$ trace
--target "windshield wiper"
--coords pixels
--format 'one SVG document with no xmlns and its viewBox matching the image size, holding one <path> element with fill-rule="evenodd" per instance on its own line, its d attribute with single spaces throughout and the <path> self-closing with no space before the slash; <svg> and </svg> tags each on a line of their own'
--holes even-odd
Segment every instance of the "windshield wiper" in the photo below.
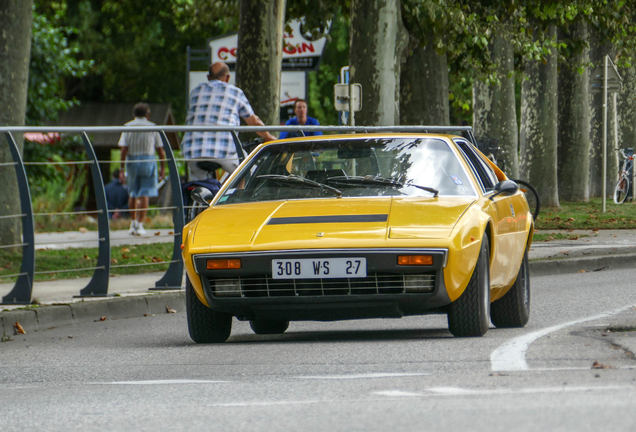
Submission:
<svg viewBox="0 0 636 432">
<path fill-rule="evenodd" d="M 336 176 L 327 178 L 328 181 L 345 182 L 359 183 L 374 184 L 379 184 L 392 186 L 405 187 L 412 186 L 426 191 L 434 194 L 434 197 L 438 197 L 439 191 L 435 188 L 418 185 L 411 182 L 405 184 L 392 179 L 376 176 Z"/>
<path fill-rule="evenodd" d="M 268 175 L 260 175 L 256 178 L 262 179 L 260 178 L 275 180 L 291 181 L 305 184 L 314 187 L 329 191 L 335 194 L 338 198 L 342 198 L 342 193 L 339 189 L 317 182 L 300 176 L 294 175 L 283 175 L 272 174 Z"/>
</svg>

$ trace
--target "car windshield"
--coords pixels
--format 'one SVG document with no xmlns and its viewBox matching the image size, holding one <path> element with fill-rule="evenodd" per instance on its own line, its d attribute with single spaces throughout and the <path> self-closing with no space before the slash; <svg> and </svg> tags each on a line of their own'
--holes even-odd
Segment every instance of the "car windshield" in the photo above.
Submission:
<svg viewBox="0 0 636 432">
<path fill-rule="evenodd" d="M 397 138 L 360 138 L 290 142 L 266 146 L 255 155 L 232 182 L 219 199 L 216 205 L 278 200 L 324 198 L 400 196 L 425 197 L 446 196 L 474 196 L 475 192 L 462 165 L 445 140 L 432 138 L 401 137 Z"/>
</svg>

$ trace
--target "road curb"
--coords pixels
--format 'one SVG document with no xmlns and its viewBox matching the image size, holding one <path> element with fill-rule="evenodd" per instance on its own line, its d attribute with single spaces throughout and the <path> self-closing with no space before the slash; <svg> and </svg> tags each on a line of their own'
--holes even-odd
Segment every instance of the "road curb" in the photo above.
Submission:
<svg viewBox="0 0 636 432">
<path fill-rule="evenodd" d="M 0 332 L 5 336 L 11 336 L 15 334 L 14 324 L 18 322 L 26 332 L 45 330 L 51 328 L 98 321 L 102 319 L 106 320 L 132 318 L 167 313 L 169 310 L 179 312 L 185 311 L 185 291 L 173 291 L 134 296 L 130 296 L 58 305 L 42 306 L 25 309 L 0 312 Z M 636 268 L 636 253 L 630 254 L 554 259 L 533 260 L 529 263 L 531 276 L 539 276 L 591 272 L 603 270 L 631 268 Z"/>
<path fill-rule="evenodd" d="M 530 261 L 530 275 L 537 276 L 592 272 L 606 270 L 632 268 L 636 267 L 636 254 L 623 254 L 619 255 L 612 255 L 556 259 L 551 260 L 549 259 Z"/>
<path fill-rule="evenodd" d="M 26 333 L 53 328 L 104 320 L 121 319 L 168 313 L 168 309 L 174 312 L 180 312 L 185 310 L 185 291 L 180 291 L 164 293 L 155 293 L 138 296 L 128 296 L 112 299 L 96 300 L 59 305 L 48 305 L 19 310 L 15 310 L 0 312 L 0 336 L 15 336 L 14 323 L 19 323 Z"/>
<path fill-rule="evenodd" d="M 39 328 L 36 312 L 32 309 L 28 310 L 14 310 L 0 313 L 0 320 L 2 324 L 2 328 L 3 336 L 10 336 L 15 334 L 14 324 L 19 323 L 26 332 L 33 331 L 37 331 Z"/>
</svg>

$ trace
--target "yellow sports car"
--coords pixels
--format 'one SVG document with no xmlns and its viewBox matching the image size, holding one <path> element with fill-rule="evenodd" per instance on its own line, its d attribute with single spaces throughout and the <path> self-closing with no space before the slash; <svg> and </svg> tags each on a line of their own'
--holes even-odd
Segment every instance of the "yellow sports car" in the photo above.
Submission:
<svg viewBox="0 0 636 432">
<path fill-rule="evenodd" d="M 530 289 L 528 255 L 534 223 L 525 196 L 519 187 L 463 137 L 437 134 L 354 134 L 288 139 L 263 144 L 250 154 L 214 197 L 205 189 L 194 190 L 195 200 L 210 206 L 184 228 L 183 256 L 187 272 L 186 293 L 188 327 L 192 339 L 198 343 L 225 342 L 231 333 L 232 317 L 249 321 L 256 334 L 281 334 L 293 319 L 325 321 L 351 319 L 390 318 L 433 313 L 447 313 L 450 332 L 456 336 L 480 336 L 486 334 L 491 320 L 496 327 L 523 327 L 528 321 L 530 309 Z"/>
</svg>

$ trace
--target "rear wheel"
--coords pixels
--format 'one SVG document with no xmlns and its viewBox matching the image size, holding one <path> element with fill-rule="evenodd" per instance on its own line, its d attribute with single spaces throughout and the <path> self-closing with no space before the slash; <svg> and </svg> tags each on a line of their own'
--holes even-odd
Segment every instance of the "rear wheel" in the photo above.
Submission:
<svg viewBox="0 0 636 432">
<path fill-rule="evenodd" d="M 281 334 L 285 332 L 289 326 L 289 321 L 278 320 L 270 319 L 257 319 L 250 321 L 250 326 L 255 334 L 261 335 L 272 334 Z"/>
<path fill-rule="evenodd" d="M 528 252 L 526 251 L 518 273 L 517 279 L 509 291 L 501 298 L 495 301 L 491 305 L 491 310 L 490 314 L 492 322 L 497 328 L 506 328 L 523 327 L 528 323 L 530 312 L 530 283 L 528 259 Z"/>
<path fill-rule="evenodd" d="M 623 174 L 620 178 L 616 185 L 614 192 L 614 202 L 617 204 L 622 204 L 626 199 L 628 194 L 630 182 L 628 176 Z"/>
<path fill-rule="evenodd" d="M 186 307 L 188 326 L 190 337 L 196 343 L 221 343 L 226 341 L 230 337 L 232 322 L 232 316 L 226 313 L 215 311 L 204 305 L 198 298 L 188 277 L 186 277 Z"/>
<path fill-rule="evenodd" d="M 460 297 L 449 305 L 448 319 L 449 329 L 454 336 L 461 337 L 467 337 L 482 336 L 488 331 L 490 318 L 490 274 L 489 263 L 490 257 L 488 239 L 484 234 L 478 260 L 468 285 Z"/>
</svg>

